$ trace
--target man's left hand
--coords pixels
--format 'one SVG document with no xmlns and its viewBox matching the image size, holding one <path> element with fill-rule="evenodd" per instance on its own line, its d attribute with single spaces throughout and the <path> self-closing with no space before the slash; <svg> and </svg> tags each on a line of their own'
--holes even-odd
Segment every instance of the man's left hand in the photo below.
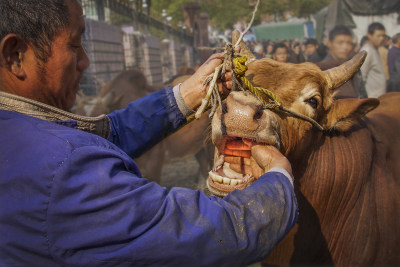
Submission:
<svg viewBox="0 0 400 267">
<path fill-rule="evenodd" d="M 203 84 L 205 80 L 209 75 L 214 73 L 216 68 L 223 63 L 224 57 L 224 53 L 216 53 L 211 56 L 190 78 L 183 82 L 180 88 L 180 92 L 185 102 L 188 107 L 195 110 L 201 103 L 208 90 L 208 86 L 204 86 Z M 217 80 L 219 91 L 221 95 L 226 96 L 228 95 L 232 86 L 232 72 L 228 69 L 226 73 L 223 78 Z"/>
</svg>

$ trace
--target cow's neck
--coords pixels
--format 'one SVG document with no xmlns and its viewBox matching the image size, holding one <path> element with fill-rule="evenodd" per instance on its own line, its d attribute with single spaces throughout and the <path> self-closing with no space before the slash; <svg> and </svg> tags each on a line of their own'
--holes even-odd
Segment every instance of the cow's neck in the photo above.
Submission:
<svg viewBox="0 0 400 267">
<path fill-rule="evenodd" d="M 322 137 L 314 140 L 321 140 L 313 145 L 314 149 L 309 151 L 309 155 L 298 161 L 300 164 L 294 163 L 293 168 L 297 183 L 297 188 L 306 197 L 310 197 L 309 201 L 319 203 L 315 203 L 318 213 L 322 215 L 328 206 L 337 206 L 338 209 L 341 206 L 340 199 L 349 199 L 350 195 L 357 195 L 357 191 L 362 189 L 362 183 L 372 170 L 364 167 L 371 166 L 373 155 L 373 148 L 371 140 L 371 135 L 368 129 L 360 127 L 349 133 L 335 136 L 320 136 Z M 322 198 L 321 194 L 331 197 Z"/>
<path fill-rule="evenodd" d="M 342 232 L 357 227 L 340 219 L 351 217 L 355 210 L 360 209 L 360 201 L 368 190 L 367 181 L 371 171 L 365 166 L 372 166 L 373 150 L 370 132 L 365 128 L 359 128 L 345 135 L 331 136 L 320 135 L 312 145 L 313 149 L 304 154 L 303 158 L 293 159 L 292 164 L 295 181 L 296 193 L 299 204 L 300 214 L 296 236 L 294 258 L 308 260 L 317 258 L 326 263 L 332 262 L 332 248 L 343 236 Z M 359 220 L 351 221 L 356 224 L 363 220 L 360 216 Z M 341 214 L 341 216 L 334 216 L 334 214 Z"/>
</svg>

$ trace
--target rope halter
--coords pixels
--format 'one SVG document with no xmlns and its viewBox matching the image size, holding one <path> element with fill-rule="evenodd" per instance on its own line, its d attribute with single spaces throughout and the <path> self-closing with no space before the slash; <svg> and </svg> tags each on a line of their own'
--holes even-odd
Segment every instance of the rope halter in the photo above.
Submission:
<svg viewBox="0 0 400 267">
<path fill-rule="evenodd" d="M 311 118 L 302 114 L 290 110 L 283 107 L 279 98 L 276 94 L 269 90 L 261 87 L 257 87 L 252 84 L 245 76 L 245 74 L 248 68 L 245 64 L 247 60 L 247 55 L 242 55 L 244 56 L 233 58 L 233 64 L 234 66 L 233 71 L 236 75 L 242 82 L 242 83 L 246 85 L 247 89 L 257 97 L 263 104 L 263 108 L 278 111 L 282 111 L 289 114 L 293 115 L 293 116 L 304 120 L 309 122 L 317 128 L 318 130 L 323 131 L 325 130 L 320 124 Z M 266 95 L 270 100 L 266 100 L 262 95 L 262 94 Z"/>
</svg>

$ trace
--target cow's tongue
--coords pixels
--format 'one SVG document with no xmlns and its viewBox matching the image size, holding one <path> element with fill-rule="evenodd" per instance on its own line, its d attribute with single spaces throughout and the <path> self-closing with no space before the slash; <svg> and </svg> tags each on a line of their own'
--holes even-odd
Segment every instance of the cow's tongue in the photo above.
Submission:
<svg viewBox="0 0 400 267">
<path fill-rule="evenodd" d="M 236 140 L 228 141 L 224 150 L 224 155 L 231 156 L 235 156 L 239 157 L 250 158 L 251 156 L 251 147 L 244 142 L 243 141 L 241 138 L 240 140 Z"/>
</svg>

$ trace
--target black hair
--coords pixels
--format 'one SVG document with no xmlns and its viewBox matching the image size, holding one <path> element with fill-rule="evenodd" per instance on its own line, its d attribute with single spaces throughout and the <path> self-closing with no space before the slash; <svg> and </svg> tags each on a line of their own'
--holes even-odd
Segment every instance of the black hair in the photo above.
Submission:
<svg viewBox="0 0 400 267">
<path fill-rule="evenodd" d="M 283 43 L 277 43 L 276 45 L 275 43 L 273 50 L 272 49 L 272 54 L 276 54 L 275 53 L 278 48 L 285 48 L 288 54 L 289 52 L 289 50 L 287 46 Z"/>
<path fill-rule="evenodd" d="M 339 35 L 344 35 L 351 36 L 352 38 L 352 34 L 349 28 L 343 25 L 336 25 L 329 33 L 329 40 L 332 41 L 333 41 L 336 36 Z"/>
<path fill-rule="evenodd" d="M 57 34 L 69 23 L 69 11 L 66 2 L 69 0 L 0 0 L 0 41 L 8 34 L 14 33 L 25 42 L 33 46 L 34 50 L 35 56 L 39 58 L 42 62 L 46 62 L 51 53 L 51 45 Z"/>
<path fill-rule="evenodd" d="M 304 43 L 304 45 L 306 45 L 310 44 L 316 46 L 318 45 L 318 41 L 317 40 L 313 38 L 311 38 L 307 39 Z"/>
<path fill-rule="evenodd" d="M 368 27 L 368 33 L 372 35 L 374 34 L 376 30 L 381 30 L 385 31 L 385 28 L 381 23 L 377 22 L 373 22 L 375 23 L 371 23 Z"/>
<path fill-rule="evenodd" d="M 395 44 L 400 40 L 400 33 L 395 34 L 392 38 L 392 43 Z"/>
<path fill-rule="evenodd" d="M 364 46 L 364 45 L 368 40 L 369 39 L 368 36 L 363 36 L 360 41 L 360 45 L 361 47 Z"/>
</svg>

